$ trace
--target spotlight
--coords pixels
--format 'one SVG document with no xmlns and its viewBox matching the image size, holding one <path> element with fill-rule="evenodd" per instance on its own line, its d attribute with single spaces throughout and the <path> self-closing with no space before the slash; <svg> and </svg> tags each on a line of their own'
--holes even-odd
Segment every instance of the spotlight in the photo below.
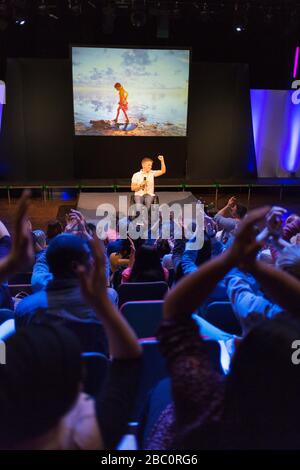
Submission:
<svg viewBox="0 0 300 470">
<path fill-rule="evenodd" d="M 248 25 L 249 4 L 247 2 L 247 4 L 243 6 L 236 2 L 234 6 L 233 17 L 233 23 L 235 32 L 240 33 L 245 31 Z"/>
<path fill-rule="evenodd" d="M 24 26 L 26 24 L 26 20 L 23 18 L 19 18 L 15 20 L 15 24 L 19 26 Z"/>
</svg>

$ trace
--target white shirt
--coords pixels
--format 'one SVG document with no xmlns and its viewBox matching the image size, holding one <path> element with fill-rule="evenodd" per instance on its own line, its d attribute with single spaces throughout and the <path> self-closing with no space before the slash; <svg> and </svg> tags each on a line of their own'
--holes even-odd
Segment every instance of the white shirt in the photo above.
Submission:
<svg viewBox="0 0 300 470">
<path fill-rule="evenodd" d="M 145 186 L 145 190 L 141 189 L 140 190 L 135 192 L 136 197 L 137 196 L 143 196 L 146 194 L 150 194 L 148 195 L 154 196 L 154 177 L 156 177 L 159 172 L 159 169 L 158 171 L 152 170 L 151 171 L 147 173 L 142 170 L 140 170 L 140 171 L 133 174 L 131 182 L 137 184 L 142 184 L 145 180 L 146 185 Z M 146 178 L 146 180 L 143 179 Z"/>
</svg>

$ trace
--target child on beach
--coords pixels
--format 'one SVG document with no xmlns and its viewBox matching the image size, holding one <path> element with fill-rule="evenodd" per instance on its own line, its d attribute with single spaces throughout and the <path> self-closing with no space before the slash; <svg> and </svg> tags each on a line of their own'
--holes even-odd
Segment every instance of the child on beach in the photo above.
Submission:
<svg viewBox="0 0 300 470">
<path fill-rule="evenodd" d="M 127 113 L 128 107 L 127 96 L 128 98 L 128 93 L 121 84 L 117 82 L 118 83 L 115 83 L 114 87 L 119 93 L 119 100 L 116 118 L 114 120 L 115 123 L 118 123 L 119 114 L 121 110 L 122 110 L 126 119 L 126 123 L 129 123 L 129 119 Z"/>
</svg>

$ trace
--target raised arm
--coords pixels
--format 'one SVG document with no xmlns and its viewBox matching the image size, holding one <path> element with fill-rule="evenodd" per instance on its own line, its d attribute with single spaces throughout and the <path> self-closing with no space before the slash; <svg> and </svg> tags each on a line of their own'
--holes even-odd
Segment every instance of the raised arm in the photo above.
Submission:
<svg viewBox="0 0 300 470">
<path fill-rule="evenodd" d="M 233 196 L 232 198 L 231 196 L 227 203 L 222 209 L 218 211 L 217 216 L 228 217 L 232 217 L 232 210 L 233 208 L 236 204 L 236 198 Z"/>
<path fill-rule="evenodd" d="M 159 161 L 160 159 L 161 165 L 161 169 L 156 171 L 155 174 L 156 177 L 160 176 L 166 173 L 166 167 L 164 159 L 164 156 L 160 155 L 158 157 Z"/>
<path fill-rule="evenodd" d="M 257 261 L 248 267 L 250 271 L 261 284 L 275 302 L 277 303 L 286 310 L 299 316 L 300 294 L 300 281 L 291 275 L 268 264 L 260 261 Z"/>
<path fill-rule="evenodd" d="M 264 241 L 257 242 L 255 238 L 254 224 L 265 216 L 269 208 L 262 208 L 251 212 L 243 221 L 240 226 L 234 242 L 231 247 L 220 255 L 202 265 L 197 271 L 181 280 L 173 290 L 172 289 L 166 298 L 164 306 L 164 318 L 169 319 L 184 315 L 188 317 L 199 307 L 212 291 L 219 280 L 223 278 L 228 271 L 233 267 L 241 263 L 245 259 L 253 258 L 261 247 Z"/>
</svg>

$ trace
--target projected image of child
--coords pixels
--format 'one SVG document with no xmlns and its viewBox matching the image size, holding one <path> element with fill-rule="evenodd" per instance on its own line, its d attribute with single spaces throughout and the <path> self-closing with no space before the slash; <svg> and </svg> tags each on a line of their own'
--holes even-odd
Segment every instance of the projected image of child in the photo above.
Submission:
<svg viewBox="0 0 300 470">
<path fill-rule="evenodd" d="M 129 119 L 127 114 L 128 108 L 128 104 L 127 100 L 128 96 L 128 93 L 121 84 L 117 82 L 116 84 L 115 82 L 114 88 L 118 91 L 119 95 L 119 100 L 116 118 L 114 120 L 115 123 L 118 123 L 118 120 L 121 109 L 122 110 L 126 119 L 126 123 L 129 123 Z"/>
<path fill-rule="evenodd" d="M 187 136 L 187 121 L 190 51 L 186 49 L 175 50 L 165 49 L 149 49 L 90 47 L 72 47 L 72 61 L 74 108 L 74 126 L 76 135 L 105 136 Z"/>
</svg>

